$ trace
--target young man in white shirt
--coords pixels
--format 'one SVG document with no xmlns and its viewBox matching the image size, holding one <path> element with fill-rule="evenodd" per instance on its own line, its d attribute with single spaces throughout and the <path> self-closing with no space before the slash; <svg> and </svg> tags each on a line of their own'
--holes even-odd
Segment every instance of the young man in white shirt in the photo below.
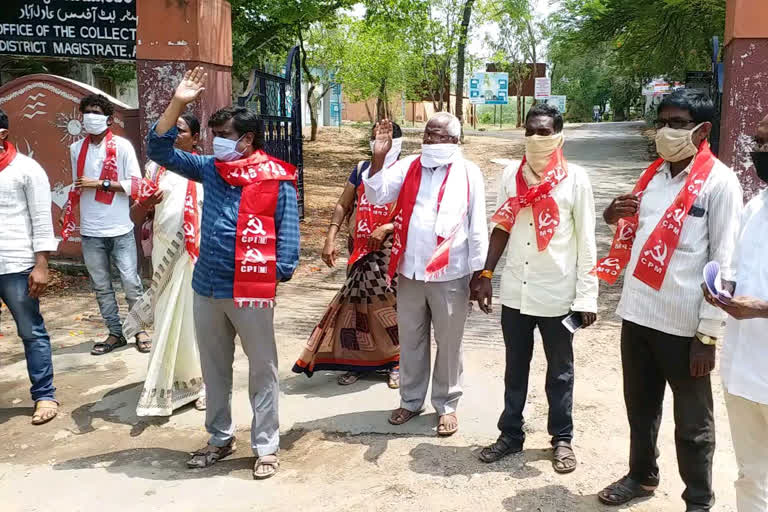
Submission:
<svg viewBox="0 0 768 512">
<path fill-rule="evenodd" d="M 627 268 L 617 313 L 622 319 L 621 346 L 625 401 L 630 428 L 629 473 L 597 494 L 601 502 L 616 506 L 653 494 L 660 481 L 657 443 L 666 384 L 670 385 L 674 398 L 675 439 L 679 471 L 686 488 L 682 496 L 688 512 L 710 511 L 715 499 L 712 484 L 712 463 L 715 447 L 715 434 L 710 374 L 715 364 L 715 339 L 721 338 L 726 314 L 703 301 L 700 288 L 703 268 L 709 260 L 719 261 L 725 279 L 733 279 L 731 263 L 743 204 L 742 191 L 735 174 L 712 154 L 707 142 L 715 112 L 713 102 L 705 94 L 692 90 L 680 90 L 664 98 L 658 108 L 656 146 L 660 158 L 644 171 L 631 194 L 617 197 L 604 212 L 606 223 L 618 226 L 609 256 L 599 261 L 595 270 L 598 276 L 610 283 L 615 282 L 623 268 Z"/>
<path fill-rule="evenodd" d="M 585 328 L 596 321 L 598 288 L 597 278 L 591 273 L 596 261 L 595 228 L 595 209 L 591 184 L 585 169 L 566 161 L 563 155 L 563 117 L 554 106 L 541 103 L 531 108 L 526 119 L 526 154 L 522 162 L 514 162 L 504 170 L 497 199 L 497 212 L 491 220 L 494 225 L 484 270 L 473 283 L 473 291 L 482 311 L 491 313 L 493 272 L 504 251 L 508 248 L 501 288 L 502 326 L 506 348 L 504 409 L 498 423 L 501 434 L 496 442 L 482 450 L 479 458 L 485 462 L 494 462 L 509 454 L 522 451 L 525 439 L 523 412 L 527 397 L 530 366 L 534 343 L 534 328 L 539 327 L 547 360 L 546 392 L 549 404 L 548 432 L 552 437 L 554 471 L 567 474 L 575 470 L 577 462 L 571 446 L 574 431 L 572 416 L 574 374 L 573 335 L 561 322 L 570 313 L 574 311 Z"/>
<path fill-rule="evenodd" d="M 422 412 L 430 377 L 430 327 L 434 328 L 437 351 L 432 381 L 432 404 L 439 417 L 437 432 L 439 436 L 450 436 L 458 430 L 456 411 L 462 392 L 462 338 L 468 311 L 471 274 L 482 269 L 488 244 L 483 175 L 477 166 L 464 158 L 458 144 L 461 127 L 457 117 L 442 111 L 431 118 L 425 128 L 421 155 L 407 157 L 384 169 L 385 159 L 392 146 L 392 124 L 387 119 L 378 124 L 371 167 L 362 175 L 366 194 L 372 204 L 383 205 L 396 201 L 392 252 L 388 270 L 391 278 L 399 272 L 397 295 L 398 324 L 401 352 L 401 405 L 389 417 L 390 424 L 402 425 Z"/>
<path fill-rule="evenodd" d="M 742 226 L 734 259 L 736 266 L 735 282 L 723 283 L 734 298 L 723 302 L 712 297 L 703 285 L 707 302 L 729 314 L 721 361 L 721 371 L 733 442 L 740 476 L 736 482 L 737 506 L 739 512 L 765 512 L 768 508 L 768 402 L 768 336 L 768 267 L 765 263 L 765 256 L 768 249 L 768 238 L 766 228 L 768 224 L 768 190 L 763 190 L 746 205 L 742 219 Z M 768 116 L 759 125 L 752 157 L 758 178 L 768 183 Z"/>
<path fill-rule="evenodd" d="M 127 344 L 123 334 L 119 311 L 111 277 L 111 263 L 116 264 L 130 310 L 143 292 L 138 266 L 137 250 L 130 213 L 130 198 L 132 178 L 141 178 L 141 172 L 134 149 L 129 141 L 112 133 L 110 127 L 113 121 L 114 107 L 104 95 L 92 94 L 81 99 L 80 108 L 87 137 L 72 144 L 70 148 L 74 187 L 79 191 L 80 223 L 83 256 L 101 312 L 110 334 L 104 341 L 94 344 L 91 354 L 102 355 Z M 143 331 L 136 336 L 137 350 L 147 354 L 151 349 L 151 341 Z M 74 226 L 74 220 L 62 218 L 62 223 Z M 65 225 L 65 232 L 70 232 Z"/>
<path fill-rule="evenodd" d="M 8 141 L 9 123 L 7 115 L 0 109 L 0 217 L 4 226 L 0 231 L 0 300 L 7 306 L 15 321 L 18 333 L 24 344 L 29 378 L 31 382 L 31 396 L 36 405 L 31 423 L 38 425 L 48 422 L 57 415 L 58 409 L 53 382 L 53 369 L 50 339 L 40 312 L 39 297 L 47 287 L 49 277 L 48 268 L 48 255 L 57 249 L 58 243 L 54 236 L 51 213 L 51 192 L 47 175 L 37 162 L 24 155 L 17 153 L 15 147 Z"/>
</svg>

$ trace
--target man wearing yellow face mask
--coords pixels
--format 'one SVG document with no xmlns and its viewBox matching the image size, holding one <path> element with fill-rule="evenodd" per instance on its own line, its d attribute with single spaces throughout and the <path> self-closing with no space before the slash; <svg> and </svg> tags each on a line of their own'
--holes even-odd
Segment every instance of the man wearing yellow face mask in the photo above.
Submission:
<svg viewBox="0 0 768 512">
<path fill-rule="evenodd" d="M 615 282 L 623 268 L 627 268 L 617 314 L 623 319 L 621 341 L 624 394 L 631 434 L 629 473 L 598 493 L 600 501 L 609 505 L 622 505 L 636 498 L 651 496 L 659 483 L 657 440 L 666 384 L 670 385 L 674 398 L 675 438 L 679 470 L 686 487 L 683 497 L 687 512 L 709 511 L 715 502 L 712 484 L 712 463 L 715 446 L 713 400 L 709 374 L 715 366 L 715 340 L 722 336 L 725 313 L 703 301 L 700 285 L 704 266 L 711 260 L 719 262 L 723 279 L 733 280 L 732 256 L 739 228 L 743 202 L 741 188 L 735 175 L 711 153 L 707 141 L 715 111 L 712 101 L 700 92 L 683 89 L 668 96 L 659 104 L 656 143 L 660 158 L 641 175 L 631 194 L 617 197 L 604 212 L 605 221 L 617 227 L 609 255 L 598 263 L 595 273 L 609 283 Z"/>
<path fill-rule="evenodd" d="M 492 463 L 507 455 L 522 451 L 525 439 L 523 413 L 526 401 L 535 327 L 540 331 L 547 360 L 546 392 L 549 404 L 548 428 L 553 448 L 553 467 L 557 473 L 569 473 L 576 469 L 576 458 L 571 445 L 574 431 L 572 417 L 574 374 L 573 335 L 561 322 L 573 310 L 585 328 L 596 320 L 598 288 L 597 278 L 590 273 L 596 261 L 595 230 L 595 209 L 591 185 L 585 169 L 565 161 L 563 154 L 563 117 L 555 107 L 547 104 L 538 104 L 529 111 L 526 121 L 526 153 L 522 162 L 510 165 L 504 172 L 497 200 L 497 212 L 491 220 L 494 225 L 484 271 L 473 281 L 473 291 L 482 311 L 491 312 L 492 273 L 506 247 L 508 254 L 501 285 L 502 327 L 506 348 L 506 360 L 504 410 L 497 425 L 501 433 L 497 441 L 480 452 L 480 460 Z"/>
</svg>

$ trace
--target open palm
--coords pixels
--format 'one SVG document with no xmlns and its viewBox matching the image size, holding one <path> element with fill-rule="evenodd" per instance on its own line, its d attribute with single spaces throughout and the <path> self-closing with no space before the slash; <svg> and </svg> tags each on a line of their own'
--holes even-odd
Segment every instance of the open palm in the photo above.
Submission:
<svg viewBox="0 0 768 512">
<path fill-rule="evenodd" d="M 197 67 L 186 72 L 183 79 L 177 87 L 174 96 L 175 99 L 185 104 L 191 103 L 197 99 L 205 89 L 205 84 L 207 76 L 202 67 Z"/>
</svg>

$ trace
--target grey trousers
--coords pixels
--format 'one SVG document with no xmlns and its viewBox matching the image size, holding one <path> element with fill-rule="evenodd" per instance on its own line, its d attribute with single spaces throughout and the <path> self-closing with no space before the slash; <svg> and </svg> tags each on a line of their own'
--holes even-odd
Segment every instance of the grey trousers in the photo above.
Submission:
<svg viewBox="0 0 768 512">
<path fill-rule="evenodd" d="M 433 327 L 437 350 L 432 378 L 432 405 L 439 415 L 455 413 L 462 391 L 463 358 L 462 341 L 468 310 L 470 276 L 446 282 L 427 282 L 408 279 L 401 274 L 398 278 L 397 301 L 400 347 L 401 407 L 410 411 L 418 411 L 423 407 L 429 383 L 431 360 L 430 328 Z"/>
<path fill-rule="evenodd" d="M 239 335 L 243 349 L 249 361 L 249 396 L 253 412 L 251 435 L 252 448 L 257 457 L 276 453 L 279 447 L 278 399 L 279 395 L 277 356 L 273 323 L 275 311 L 271 308 L 236 308 L 233 299 L 214 299 L 194 294 L 194 313 L 196 334 L 200 355 L 203 378 L 206 385 L 206 429 L 211 436 L 210 445 L 222 447 L 226 445 L 234 438 L 235 426 L 232 419 L 231 406 L 235 336 Z"/>
</svg>

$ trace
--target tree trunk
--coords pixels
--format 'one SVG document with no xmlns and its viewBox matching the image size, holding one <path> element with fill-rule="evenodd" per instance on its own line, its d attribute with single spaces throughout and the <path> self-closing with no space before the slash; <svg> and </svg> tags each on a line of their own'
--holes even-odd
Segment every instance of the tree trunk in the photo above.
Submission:
<svg viewBox="0 0 768 512">
<path fill-rule="evenodd" d="M 370 124 L 374 124 L 374 118 L 372 113 L 368 104 L 368 100 L 365 100 L 364 103 L 369 120 L 372 123 Z"/>
<path fill-rule="evenodd" d="M 308 83 L 310 84 L 308 89 L 307 100 L 310 112 L 311 132 L 310 137 L 310 141 L 315 141 L 316 139 L 318 127 L 317 124 L 317 103 L 313 102 L 313 98 L 315 87 L 315 78 L 312 74 L 306 62 L 307 55 L 304 45 L 303 35 L 300 26 L 298 30 L 298 35 L 300 43 L 301 55 L 301 62 L 304 73 Z"/>
<path fill-rule="evenodd" d="M 462 129 L 461 134 L 462 141 L 464 137 L 464 131 L 463 127 L 464 123 L 463 100 L 465 68 L 466 48 L 468 29 L 471 18 L 474 0 L 466 0 L 464 7 L 457 51 L 457 72 L 456 95 L 455 107 L 456 115 L 461 123 Z"/>
<path fill-rule="evenodd" d="M 386 95 L 386 81 L 382 80 L 379 88 L 377 102 L 377 122 L 385 118 L 386 118 L 386 107 L 385 103 Z"/>
</svg>

